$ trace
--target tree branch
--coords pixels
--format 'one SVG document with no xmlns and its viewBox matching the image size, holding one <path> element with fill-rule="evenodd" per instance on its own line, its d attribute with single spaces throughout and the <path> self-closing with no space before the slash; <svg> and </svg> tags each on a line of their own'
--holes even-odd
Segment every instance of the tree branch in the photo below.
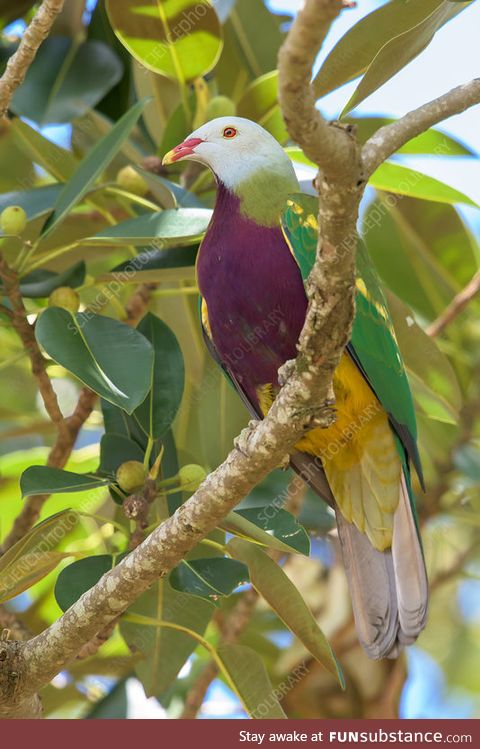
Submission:
<svg viewBox="0 0 480 749">
<path fill-rule="evenodd" d="M 15 53 L 9 58 L 3 75 L 0 80 L 0 119 L 6 115 L 15 90 L 20 86 L 24 79 L 29 67 L 33 61 L 40 46 L 48 35 L 57 16 L 63 8 L 64 0 L 44 0 L 32 21 L 26 30 Z"/>
<path fill-rule="evenodd" d="M 444 311 L 440 314 L 438 318 L 431 323 L 426 330 L 427 334 L 434 337 L 442 333 L 447 326 L 456 319 L 456 318 L 476 295 L 480 292 L 480 271 L 478 271 L 471 280 L 454 298 Z"/>
<path fill-rule="evenodd" d="M 328 126 L 328 140 L 337 150 L 333 159 L 323 145 L 324 127 L 320 124 L 312 131 L 298 126 L 298 120 L 307 113 L 315 121 L 314 99 L 304 74 L 299 81 L 296 57 L 299 53 L 289 41 L 291 37 L 298 42 L 298 27 L 322 18 L 313 12 L 318 4 L 326 20 L 322 34 L 309 35 L 301 47 L 311 65 L 330 21 L 344 4 L 337 0 L 307 1 L 304 13 L 294 24 L 288 36 L 280 67 L 280 85 L 286 107 L 290 108 L 289 126 L 303 148 L 307 144 L 310 155 L 325 172 L 318 180 L 320 196 L 318 255 L 307 286 L 309 308 L 299 343 L 299 353 L 295 366 L 283 368 L 282 376 L 290 375 L 265 419 L 259 423 L 253 421 L 236 442 L 235 447 L 222 465 L 210 474 L 193 496 L 122 561 L 79 599 L 56 623 L 23 645 L 17 656 L 18 685 L 13 708 L 30 697 L 75 657 L 84 644 L 104 626 L 115 619 L 155 581 L 173 569 L 196 544 L 218 525 L 225 515 L 258 483 L 276 467 L 304 434 L 315 426 L 326 427 L 334 421 L 332 378 L 350 334 L 354 311 L 353 299 L 355 275 L 356 219 L 363 186 L 359 150 L 353 134 L 349 131 Z M 304 94 L 308 94 L 309 107 L 303 106 L 295 119 L 290 105 Z M 0 691 L 0 713 L 8 713 L 10 707 Z M 289 86 L 290 76 L 297 76 L 295 86 Z"/>
<path fill-rule="evenodd" d="M 461 113 L 476 104 L 480 103 L 480 77 L 456 88 L 408 113 L 397 121 L 381 128 L 365 143 L 362 154 L 366 173 L 368 177 L 390 156 L 396 152 L 406 143 L 435 125 L 451 116 Z"/>
</svg>

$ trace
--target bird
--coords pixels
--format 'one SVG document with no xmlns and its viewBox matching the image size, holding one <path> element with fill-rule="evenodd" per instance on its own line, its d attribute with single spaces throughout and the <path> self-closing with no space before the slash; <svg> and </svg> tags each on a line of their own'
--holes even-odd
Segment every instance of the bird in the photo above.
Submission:
<svg viewBox="0 0 480 749">
<path fill-rule="evenodd" d="M 335 511 L 339 543 L 348 581 L 358 639 L 369 658 L 397 657 L 405 645 L 413 644 L 426 624 L 428 601 L 428 583 L 412 488 L 412 467 L 423 484 L 413 400 L 381 283 L 362 241 L 358 243 L 355 300 L 356 309 L 351 338 L 333 375 L 336 419 L 329 428 L 313 428 L 301 438 L 290 455 L 290 465 Z M 297 342 L 305 320 L 308 304 L 305 283 L 316 256 L 318 203 L 314 196 L 302 194 L 292 162 L 284 148 L 260 125 L 245 118 L 233 116 L 214 119 L 199 127 L 163 157 L 163 165 L 192 160 L 212 170 L 216 183 L 216 197 L 212 217 L 197 254 L 196 273 L 201 299 L 201 325 L 207 349 L 218 362 L 255 418 L 264 418 L 280 389 L 278 369 L 297 355 Z"/>
</svg>

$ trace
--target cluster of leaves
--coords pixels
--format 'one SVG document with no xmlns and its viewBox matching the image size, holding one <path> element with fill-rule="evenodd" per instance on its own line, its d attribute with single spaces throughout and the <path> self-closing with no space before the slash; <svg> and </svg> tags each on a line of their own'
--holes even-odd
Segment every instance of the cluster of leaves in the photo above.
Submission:
<svg viewBox="0 0 480 749">
<path fill-rule="evenodd" d="M 278 102 L 276 59 L 288 19 L 270 13 L 259 0 L 171 0 L 164 2 L 128 0 L 100 0 L 86 22 L 82 2 L 72 1 L 38 55 L 12 102 L 13 118 L 0 134 L 0 210 L 16 204 L 24 209 L 27 221 L 22 233 L 3 233 L 0 250 L 17 273 L 27 313 L 36 319 L 36 338 L 49 361 L 48 370 L 67 412 L 81 382 L 102 399 L 65 469 L 42 465 L 51 430 L 37 406 L 34 382 L 8 317 L 2 317 L 1 385 L 3 390 L 2 530 L 6 532 L 21 503 L 11 499 L 19 476 L 23 496 L 50 494 L 43 521 L 0 559 L 0 602 L 28 591 L 27 623 L 34 631 L 51 622 L 127 553 L 131 526 L 121 509 L 127 494 L 119 484 L 118 468 L 132 460 L 155 480 L 158 493 L 148 520 L 150 530 L 176 509 L 190 491 L 181 482 L 181 467 L 193 463 L 208 469 L 219 465 L 246 419 L 244 408 L 207 356 L 199 334 L 194 266 L 198 245 L 210 219 L 214 190 L 211 174 L 197 167 L 164 175 L 158 159 L 203 121 L 233 112 L 263 124 L 285 147 L 293 160 L 309 166 L 300 150 L 290 146 Z M 289 474 L 273 474 L 168 576 L 139 598 L 121 619 L 120 630 L 91 660 L 74 664 L 69 672 L 78 684 L 87 673 L 123 678 L 134 671 L 146 689 L 173 712 L 208 657 L 213 657 L 224 679 L 251 714 L 262 704 L 264 718 L 284 715 L 271 686 L 282 678 L 272 632 L 291 631 L 303 645 L 299 658 L 314 657 L 343 684 L 343 677 L 329 644 L 299 590 L 266 550 L 293 556 L 285 567 L 307 564 L 309 534 L 277 501 L 288 496 Z M 438 467 L 450 453 L 441 511 L 460 516 L 451 537 L 461 550 L 471 542 L 476 490 L 480 481 L 474 423 L 459 425 L 462 395 L 471 404 L 480 398 L 473 374 L 479 361 L 472 344 L 479 336 L 475 305 L 449 332 L 440 350 L 421 328 L 436 317 L 478 268 L 479 249 L 455 206 L 474 202 L 457 190 L 393 160 L 381 166 L 371 178 L 372 198 L 363 215 L 364 239 L 389 293 L 390 304 L 420 416 L 422 455 L 430 485 L 438 485 Z M 333 49 L 314 80 L 319 97 L 360 76 L 360 82 L 344 109 L 344 115 L 420 53 L 440 27 L 471 3 L 436 0 L 406 6 L 403 0 L 391 0 L 352 28 Z M 239 645 L 223 644 L 215 621 L 232 607 L 249 581 L 270 607 L 257 612 Z M 472 157 L 469 148 L 433 129 L 404 146 L 401 153 Z M 85 715 L 96 695 L 73 688 L 46 691 L 46 712 Z M 301 519 L 307 530 L 323 536 L 332 526 L 331 515 L 318 499 L 308 495 Z M 135 329 L 127 324 L 126 304 L 136 284 L 149 284 L 151 308 Z M 71 148 L 62 148 L 39 129 L 54 122 L 71 125 Z M 349 117 L 364 141 L 387 120 Z M 52 292 L 74 288 L 82 309 L 55 300 Z M 333 631 L 342 625 L 336 616 L 323 617 L 324 628 Z M 177 680 L 181 668 L 195 652 L 189 677 Z M 317 611 L 332 590 L 311 598 Z M 427 634 L 425 647 L 440 659 L 438 650 Z M 439 538 L 427 535 L 427 555 Z M 435 559 L 431 566 L 434 575 L 446 564 Z M 108 696 L 97 714 L 108 715 Z M 8 7 L 3 21 L 19 17 Z M 361 678 L 349 663 L 350 679 Z"/>
</svg>

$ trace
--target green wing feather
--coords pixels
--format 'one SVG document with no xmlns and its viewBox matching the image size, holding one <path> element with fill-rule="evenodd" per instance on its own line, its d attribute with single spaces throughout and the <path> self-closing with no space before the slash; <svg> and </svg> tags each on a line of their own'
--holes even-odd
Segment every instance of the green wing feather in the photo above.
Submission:
<svg viewBox="0 0 480 749">
<path fill-rule="evenodd" d="M 387 304 L 380 281 L 364 244 L 360 239 L 357 250 L 357 281 L 356 310 L 351 341 L 347 348 L 390 417 L 393 426 L 403 446 L 409 454 L 422 482 L 422 474 L 417 445 L 417 426 L 412 396 Z M 291 195 L 282 216 L 283 231 L 300 268 L 304 280 L 308 277 L 316 256 L 318 229 L 317 223 L 318 201 L 312 196 L 301 194 Z"/>
</svg>

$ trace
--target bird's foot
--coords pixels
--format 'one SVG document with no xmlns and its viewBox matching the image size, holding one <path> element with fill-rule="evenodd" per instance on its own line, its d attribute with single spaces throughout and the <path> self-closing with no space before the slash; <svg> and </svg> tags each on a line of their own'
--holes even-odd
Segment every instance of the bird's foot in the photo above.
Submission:
<svg viewBox="0 0 480 749">
<path fill-rule="evenodd" d="M 234 440 L 234 445 L 237 450 L 246 456 L 248 454 L 249 442 L 253 432 L 260 422 L 259 420 L 250 420 L 248 424 Z"/>
<path fill-rule="evenodd" d="M 284 386 L 287 382 L 293 375 L 295 371 L 296 363 L 296 359 L 290 359 L 285 362 L 278 370 L 278 380 L 280 385 Z"/>
<path fill-rule="evenodd" d="M 278 467 L 283 470 L 287 470 L 290 466 L 290 455 L 286 454 L 280 462 Z"/>
</svg>

